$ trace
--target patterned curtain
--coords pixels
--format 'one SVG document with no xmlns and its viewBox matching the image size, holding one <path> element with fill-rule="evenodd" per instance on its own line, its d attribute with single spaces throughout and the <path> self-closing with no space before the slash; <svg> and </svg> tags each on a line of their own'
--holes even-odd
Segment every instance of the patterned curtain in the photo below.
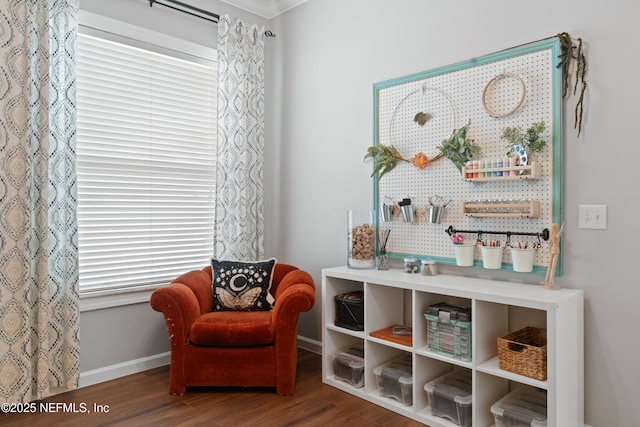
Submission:
<svg viewBox="0 0 640 427">
<path fill-rule="evenodd" d="M 219 74 L 218 117 L 217 181 L 214 244 L 215 256 L 220 259 L 256 260 L 264 257 L 264 226 L 263 167 L 264 145 L 264 28 L 244 23 L 237 19 L 222 15 L 218 24 L 218 70 Z"/>
<path fill-rule="evenodd" d="M 45 398 L 56 387 L 77 388 L 79 361 L 78 322 L 79 318 L 77 284 L 78 280 L 75 157 L 75 43 L 77 31 L 78 0 L 3 0 L 0 4 L 0 321 L 0 394 L 2 402 L 17 403 Z"/>
</svg>

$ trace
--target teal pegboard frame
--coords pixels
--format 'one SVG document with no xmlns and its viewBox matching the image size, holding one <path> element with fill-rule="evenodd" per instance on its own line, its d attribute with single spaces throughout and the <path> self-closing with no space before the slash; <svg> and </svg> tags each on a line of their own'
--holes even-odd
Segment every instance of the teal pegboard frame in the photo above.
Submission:
<svg viewBox="0 0 640 427">
<path fill-rule="evenodd" d="M 547 180 L 548 191 L 544 190 L 546 199 L 541 203 L 546 209 L 547 216 L 541 219 L 546 224 L 520 222 L 503 218 L 493 220 L 484 218 L 481 226 L 473 227 L 466 224 L 453 224 L 457 228 L 491 228 L 493 222 L 497 223 L 498 228 L 507 228 L 518 232 L 520 226 L 531 228 L 546 228 L 552 223 L 562 224 L 564 216 L 563 199 L 563 129 L 562 76 L 561 69 L 557 68 L 561 51 L 558 37 L 547 39 L 512 48 L 454 64 L 377 83 L 373 87 L 374 126 L 373 131 L 374 144 L 384 143 L 386 136 L 381 134 L 381 129 L 386 126 L 380 119 L 381 106 L 389 114 L 397 105 L 387 105 L 381 95 L 387 89 L 404 87 L 400 99 L 421 85 L 436 87 L 449 77 L 455 79 L 456 73 L 472 70 L 478 67 L 510 67 L 537 55 L 545 55 L 549 58 L 543 70 L 538 70 L 541 74 L 540 80 L 550 89 L 541 91 L 550 110 L 547 114 L 549 125 L 551 151 L 548 154 L 548 160 L 543 166 L 548 174 L 542 178 Z M 420 259 L 432 259 L 439 263 L 455 265 L 455 258 L 447 254 L 439 247 L 430 248 L 428 243 L 418 250 L 407 250 L 391 240 L 387 252 L 390 259 L 400 259 L 410 256 Z M 423 234 L 437 245 L 450 245 L 449 236 L 438 225 L 412 224 L 413 230 L 419 236 Z M 376 213 L 376 228 L 388 227 L 388 223 L 381 223 L 379 216 L 379 208 L 383 197 L 387 195 L 388 188 L 381 184 L 379 178 L 376 174 L 373 178 L 373 206 Z M 423 173 L 439 173 L 447 168 L 452 169 L 452 165 L 443 165 L 449 161 L 444 159 L 431 165 L 424 171 L 420 171 L 407 164 L 412 178 L 414 173 L 417 181 L 424 178 Z M 547 271 L 548 256 L 545 246 L 537 257 L 533 274 L 543 274 Z M 469 97 L 454 97 L 453 103 L 463 105 L 462 110 L 477 101 L 477 109 L 484 111 L 479 98 L 474 95 Z M 515 123 L 526 121 L 524 114 L 530 114 L 528 124 L 538 112 L 527 112 L 525 108 L 537 94 L 528 90 L 525 106 L 517 114 L 523 114 Z M 513 125 L 510 119 L 493 119 L 493 126 L 498 129 Z M 563 254 L 561 250 L 556 271 L 557 277 L 563 274 Z M 467 184 L 473 196 L 484 190 L 477 190 L 479 184 Z M 410 195 L 394 189 L 393 199 Z M 508 257 L 501 270 L 512 270 Z M 482 267 L 482 259 L 474 259 L 474 267 Z M 459 120 L 466 121 L 465 115 L 458 112 Z M 396 172 L 395 170 L 384 176 L 383 180 Z M 437 165 L 438 170 L 429 170 L 433 165 Z M 434 78 L 438 79 L 437 84 L 432 83 Z M 467 123 L 455 123 L 459 126 Z M 436 153 L 424 153 L 431 156 Z M 496 129 L 491 130 L 495 136 Z M 454 174 L 459 172 L 453 168 Z M 456 179 L 463 179 L 458 175 Z"/>
</svg>

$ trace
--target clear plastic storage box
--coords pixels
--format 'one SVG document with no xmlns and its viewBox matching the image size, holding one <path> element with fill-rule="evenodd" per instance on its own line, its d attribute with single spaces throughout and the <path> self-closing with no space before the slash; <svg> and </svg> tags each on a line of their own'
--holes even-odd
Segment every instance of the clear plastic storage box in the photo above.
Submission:
<svg viewBox="0 0 640 427">
<path fill-rule="evenodd" d="M 336 352 L 333 356 L 333 366 L 335 378 L 341 380 L 345 381 L 357 388 L 363 387 L 364 383 L 364 351 L 362 347 L 350 347 Z"/>
<path fill-rule="evenodd" d="M 547 395 L 546 391 L 530 387 L 523 387 L 510 393 L 491 406 L 491 411 L 494 415 L 496 427 L 547 427 Z"/>
<path fill-rule="evenodd" d="M 472 386 L 471 371 L 454 371 L 425 384 L 424 388 L 428 395 L 431 414 L 437 416 L 447 418 L 456 424 L 465 427 L 471 426 L 472 420 Z"/>
<path fill-rule="evenodd" d="M 410 354 L 407 354 L 375 368 L 373 372 L 376 376 L 378 388 L 382 396 L 393 398 L 408 406 L 412 405 L 413 401 L 412 387 L 413 383 L 412 370 L 412 358 Z"/>
<path fill-rule="evenodd" d="M 471 309 L 453 306 L 444 303 L 440 303 L 429 306 L 425 309 L 424 316 L 427 323 L 427 346 L 428 350 L 441 354 L 465 361 L 471 361 Z"/>
</svg>

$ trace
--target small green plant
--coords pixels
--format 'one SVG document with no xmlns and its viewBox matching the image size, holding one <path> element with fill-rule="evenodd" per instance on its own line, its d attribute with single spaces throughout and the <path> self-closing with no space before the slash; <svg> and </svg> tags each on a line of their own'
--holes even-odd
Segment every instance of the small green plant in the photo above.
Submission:
<svg viewBox="0 0 640 427">
<path fill-rule="evenodd" d="M 364 159 L 373 158 L 375 161 L 375 167 L 371 176 L 373 177 L 376 173 L 379 173 L 379 179 L 386 173 L 394 169 L 398 161 L 402 161 L 409 162 L 409 160 L 403 158 L 394 146 L 389 146 L 381 144 L 377 144 L 368 148 L 367 153 L 364 157 Z"/>
<path fill-rule="evenodd" d="M 524 130 L 519 126 L 503 128 L 500 138 L 508 143 L 508 149 L 516 145 L 522 145 L 529 153 L 541 151 L 546 145 L 546 141 L 541 138 L 541 134 L 545 131 L 546 127 L 544 120 L 532 124 L 528 129 Z"/>
<path fill-rule="evenodd" d="M 443 140 L 442 145 L 438 147 L 442 154 L 446 157 L 461 171 L 466 162 L 470 160 L 480 152 L 480 147 L 474 143 L 474 140 L 467 137 L 467 133 L 470 122 L 468 124 L 454 131 L 451 137 L 447 140 Z"/>
</svg>

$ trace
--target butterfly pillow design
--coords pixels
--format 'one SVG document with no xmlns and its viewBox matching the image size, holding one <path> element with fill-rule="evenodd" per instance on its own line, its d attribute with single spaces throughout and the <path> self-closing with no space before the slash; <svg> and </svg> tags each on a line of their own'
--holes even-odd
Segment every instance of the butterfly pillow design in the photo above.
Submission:
<svg viewBox="0 0 640 427">
<path fill-rule="evenodd" d="M 274 267 L 277 259 L 273 258 L 268 260 L 251 262 L 239 261 L 223 261 L 212 259 L 213 291 L 213 311 L 267 311 L 272 310 L 274 300 L 269 291 L 271 287 Z"/>
</svg>

